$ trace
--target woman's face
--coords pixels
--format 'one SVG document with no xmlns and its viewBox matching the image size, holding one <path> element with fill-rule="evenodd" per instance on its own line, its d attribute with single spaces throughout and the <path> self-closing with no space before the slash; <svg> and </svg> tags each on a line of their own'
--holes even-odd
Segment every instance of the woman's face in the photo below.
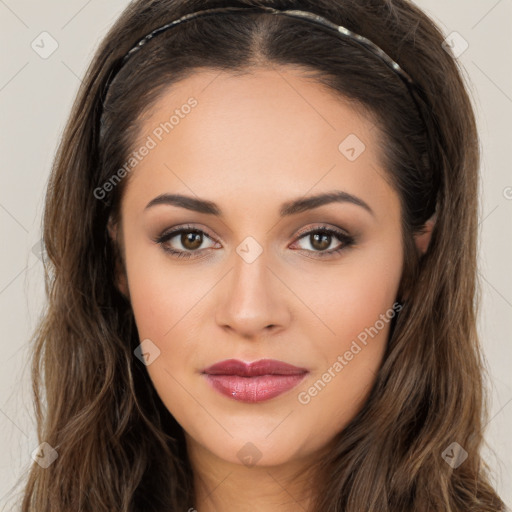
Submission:
<svg viewBox="0 0 512 512">
<path fill-rule="evenodd" d="M 124 249 L 126 278 L 120 277 L 119 286 L 130 298 L 149 375 L 164 404 L 185 430 L 191 455 L 201 453 L 236 464 L 275 465 L 311 457 L 327 446 L 364 405 L 381 364 L 396 304 L 403 263 L 400 200 L 387 181 L 378 157 L 376 126 L 317 82 L 303 78 L 296 69 L 282 67 L 277 70 L 257 70 L 252 75 L 236 76 L 216 71 L 202 71 L 170 88 L 144 119 L 135 150 L 138 155 L 123 197 L 119 237 Z M 262 364 L 258 373 L 244 373 L 243 364 L 269 359 L 297 367 L 289 371 L 278 364 Z M 233 359 L 243 363 L 208 373 L 204 373 L 211 365 Z M 181 228 L 184 232 L 170 235 L 160 244 L 155 240 Z"/>
</svg>

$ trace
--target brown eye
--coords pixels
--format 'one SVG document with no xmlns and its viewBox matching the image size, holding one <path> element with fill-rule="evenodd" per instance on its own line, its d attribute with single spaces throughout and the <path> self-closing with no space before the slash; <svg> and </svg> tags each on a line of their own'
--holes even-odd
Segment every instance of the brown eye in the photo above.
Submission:
<svg viewBox="0 0 512 512">
<path fill-rule="evenodd" d="M 317 250 L 321 251 L 325 250 L 330 246 L 333 236 L 328 234 L 320 233 L 310 234 L 310 242 L 312 246 Z"/>
<path fill-rule="evenodd" d="M 302 240 L 306 240 L 311 248 L 301 248 L 309 253 L 313 253 L 314 257 L 324 257 L 333 256 L 352 246 L 355 242 L 355 238 L 343 232 L 324 226 L 322 226 L 302 234 L 298 239 L 296 243 L 300 242 Z M 329 249 L 334 241 L 338 240 L 338 244 L 334 245 L 334 248 Z"/>
<path fill-rule="evenodd" d="M 163 250 L 173 256 L 180 258 L 187 258 L 194 257 L 204 251 L 202 247 L 207 239 L 213 242 L 213 241 L 205 232 L 196 228 L 185 226 L 163 234 L 154 241 L 162 246 Z M 203 248 L 207 249 L 208 247 Z"/>
<path fill-rule="evenodd" d="M 201 232 L 182 232 L 181 235 L 180 241 L 183 247 L 188 250 L 192 250 L 192 251 L 196 250 L 200 247 L 203 242 L 203 237 Z"/>
</svg>

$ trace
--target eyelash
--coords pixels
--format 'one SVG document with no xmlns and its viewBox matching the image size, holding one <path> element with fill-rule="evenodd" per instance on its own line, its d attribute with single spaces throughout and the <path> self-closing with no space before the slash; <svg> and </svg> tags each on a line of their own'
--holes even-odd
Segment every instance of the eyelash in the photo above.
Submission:
<svg viewBox="0 0 512 512">
<path fill-rule="evenodd" d="M 335 229 L 325 226 L 320 226 L 300 234 L 296 240 L 297 241 L 313 234 L 321 234 L 335 237 L 342 243 L 341 247 L 337 249 L 328 251 L 314 251 L 303 249 L 301 251 L 312 252 L 316 254 L 315 258 L 324 258 L 335 255 L 354 245 L 355 238 Z M 160 245 L 165 252 L 170 254 L 172 257 L 189 259 L 196 257 L 192 254 L 202 251 L 177 251 L 166 246 L 164 244 L 169 241 L 177 235 L 184 233 L 190 233 L 203 234 L 208 238 L 212 239 L 208 234 L 201 230 L 192 226 L 187 225 L 168 232 L 164 232 L 153 241 Z"/>
</svg>

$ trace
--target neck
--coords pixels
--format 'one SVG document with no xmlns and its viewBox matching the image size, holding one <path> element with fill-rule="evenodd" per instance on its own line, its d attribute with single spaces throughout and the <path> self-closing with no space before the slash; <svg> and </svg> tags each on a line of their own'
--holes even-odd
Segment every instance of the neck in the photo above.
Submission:
<svg viewBox="0 0 512 512">
<path fill-rule="evenodd" d="M 265 512 L 311 512 L 314 495 L 313 483 L 314 475 L 312 470 L 319 455 L 301 458 L 278 465 L 268 466 L 249 466 L 230 462 L 220 458 L 192 440 L 187 435 L 188 454 L 194 474 L 195 502 L 189 512 L 228 512 L 254 510 Z"/>
</svg>

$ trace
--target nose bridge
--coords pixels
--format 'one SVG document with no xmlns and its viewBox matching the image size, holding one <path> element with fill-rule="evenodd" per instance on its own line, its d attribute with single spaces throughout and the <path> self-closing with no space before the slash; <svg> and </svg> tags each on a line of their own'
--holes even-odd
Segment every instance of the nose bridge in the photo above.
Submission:
<svg viewBox="0 0 512 512">
<path fill-rule="evenodd" d="M 282 285 L 274 275 L 271 254 L 252 237 L 247 237 L 239 245 L 233 254 L 232 269 L 223 286 L 216 314 L 218 324 L 224 327 L 228 326 L 243 336 L 257 336 L 258 332 L 271 326 L 275 328 L 283 326 L 287 321 L 287 307 L 284 302 L 283 291 L 278 288 Z"/>
</svg>

